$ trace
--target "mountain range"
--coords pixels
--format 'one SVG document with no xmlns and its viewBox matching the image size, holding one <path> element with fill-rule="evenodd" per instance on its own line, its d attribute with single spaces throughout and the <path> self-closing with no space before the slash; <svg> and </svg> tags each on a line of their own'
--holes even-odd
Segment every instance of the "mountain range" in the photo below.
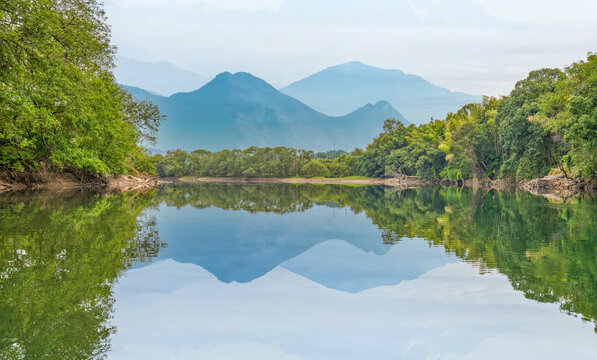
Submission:
<svg viewBox="0 0 597 360">
<path fill-rule="evenodd" d="M 456 260 L 441 247 L 430 247 L 424 239 L 403 239 L 398 245 L 383 244 L 381 232 L 363 213 L 358 214 L 325 205 L 319 205 L 303 212 L 295 212 L 281 216 L 271 213 L 254 214 L 244 211 L 224 210 L 214 206 L 203 209 L 188 207 L 162 207 L 158 216 L 160 227 L 160 238 L 169 245 L 161 250 L 157 260 L 172 259 L 180 263 L 191 263 L 201 266 L 223 282 L 249 283 L 280 266 L 330 288 L 353 293 L 385 285 L 393 285 L 405 280 L 411 280 L 430 270 Z M 148 265 L 139 263 L 139 267 Z"/>
<path fill-rule="evenodd" d="M 357 62 L 350 62 L 325 69 L 306 78 L 293 83 L 280 90 L 285 93 L 296 98 L 316 110 L 333 116 L 344 114 L 363 104 L 384 100 L 389 102 L 395 107 L 411 122 L 417 124 L 428 123 L 431 117 L 443 119 L 448 112 L 454 112 L 464 105 L 481 101 L 481 97 L 458 92 L 453 92 L 430 83 L 419 76 L 406 74 L 399 70 L 382 69 Z"/>
<path fill-rule="evenodd" d="M 161 111 L 168 117 L 160 128 L 157 145 L 158 149 L 172 149 L 179 148 L 189 150 L 201 148 L 214 151 L 229 148 L 243 148 L 253 146 L 286 146 L 320 151 L 332 149 L 351 150 L 355 147 L 365 147 L 381 130 L 385 119 L 394 118 L 408 124 L 406 118 L 386 101 L 377 101 L 373 104 L 366 104 L 344 116 L 332 117 L 314 110 L 298 100 L 279 91 L 265 81 L 247 73 L 233 73 L 226 72 L 218 75 L 211 81 L 199 89 L 191 92 L 174 94 L 168 97 L 157 95 L 139 88 L 123 86 L 138 98 L 150 100 L 159 106 Z"/>
<path fill-rule="evenodd" d="M 452 91 L 437 86 L 416 75 L 409 75 L 399 70 L 381 69 L 358 62 L 352 62 L 328 68 L 279 90 L 257 77 L 245 72 L 234 73 L 224 72 L 194 91 L 175 93 L 169 96 L 158 95 L 204 83 L 200 76 L 167 63 L 136 63 L 121 59 L 119 63 L 134 69 L 116 71 L 117 78 L 136 98 L 152 100 L 167 117 L 160 128 L 156 148 L 163 150 L 178 149 L 192 150 L 201 148 L 213 151 L 254 146 L 285 146 L 320 151 L 338 149 L 350 151 L 356 147 L 364 147 L 381 132 L 384 120 L 393 118 L 407 125 L 411 122 L 418 124 L 427 122 L 432 118 L 444 118 L 447 113 L 456 111 L 465 104 L 481 101 L 481 97 Z M 123 73 L 128 74 L 125 82 Z M 132 76 L 136 71 L 138 78 Z"/>
</svg>

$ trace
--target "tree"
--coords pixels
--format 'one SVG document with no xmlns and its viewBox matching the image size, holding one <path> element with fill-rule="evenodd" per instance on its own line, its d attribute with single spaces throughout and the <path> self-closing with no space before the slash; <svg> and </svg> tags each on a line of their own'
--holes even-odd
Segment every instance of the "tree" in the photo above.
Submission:
<svg viewBox="0 0 597 360">
<path fill-rule="evenodd" d="M 319 160 L 313 160 L 303 166 L 301 170 L 303 175 L 306 177 L 328 177 L 331 175 L 330 171 L 324 163 Z"/>
<path fill-rule="evenodd" d="M 574 89 L 568 101 L 568 109 L 570 114 L 564 136 L 565 141 L 570 144 L 570 150 L 566 157 L 566 161 L 575 173 L 580 177 L 591 179 L 597 179 L 597 61 L 597 55 L 590 55 L 586 62 L 581 62 L 571 65 L 567 70 L 572 82 L 577 85 Z"/>
<path fill-rule="evenodd" d="M 140 149 L 141 142 L 153 140 L 161 118 L 156 107 L 147 102 L 138 102 L 116 84 L 112 72 L 115 49 L 110 43 L 110 31 L 100 2 L 95 0 L 43 0 L 35 1 L 5 0 L 0 5 L 0 167 L 21 170 L 36 171 L 47 170 L 97 174 L 114 174 L 134 172 L 134 164 L 143 162 L 142 157 L 147 156 Z"/>
</svg>

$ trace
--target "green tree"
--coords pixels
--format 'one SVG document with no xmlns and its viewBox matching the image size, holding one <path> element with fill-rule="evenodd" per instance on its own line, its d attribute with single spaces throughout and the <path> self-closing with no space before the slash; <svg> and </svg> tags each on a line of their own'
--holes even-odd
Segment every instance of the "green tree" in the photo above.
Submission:
<svg viewBox="0 0 597 360">
<path fill-rule="evenodd" d="M 145 161 L 146 154 L 138 148 L 143 142 L 153 140 L 161 118 L 156 107 L 147 102 L 137 102 L 126 92 L 117 86 L 111 73 L 115 49 L 110 43 L 110 31 L 100 2 L 93 0 L 43 0 L 35 1 L 5 0 L 0 5 L 0 167 L 31 171 L 49 170 L 91 174 L 115 174 L 135 172 L 134 166 Z"/>
<path fill-rule="evenodd" d="M 331 173 L 327 166 L 320 160 L 313 160 L 303 166 L 301 170 L 303 175 L 306 177 L 330 177 Z"/>
<path fill-rule="evenodd" d="M 571 65 L 567 70 L 572 82 L 576 85 L 568 101 L 568 108 L 570 115 L 564 137 L 565 141 L 570 144 L 570 149 L 565 160 L 576 174 L 580 177 L 592 179 L 597 178 L 597 126 L 597 55 L 590 55 L 586 62 L 581 62 Z"/>
</svg>

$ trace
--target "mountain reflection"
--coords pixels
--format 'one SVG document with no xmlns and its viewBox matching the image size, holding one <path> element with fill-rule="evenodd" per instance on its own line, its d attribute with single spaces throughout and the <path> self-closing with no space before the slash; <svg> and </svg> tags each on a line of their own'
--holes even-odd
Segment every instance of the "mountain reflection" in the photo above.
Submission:
<svg viewBox="0 0 597 360">
<path fill-rule="evenodd" d="M 249 283 L 270 272 L 281 274 L 288 271 L 332 289 L 353 293 L 414 279 L 452 262 L 466 261 L 478 267 L 481 273 L 498 271 L 507 276 L 513 286 L 528 298 L 547 303 L 557 303 L 563 311 L 593 322 L 597 317 L 597 205 L 594 199 L 584 198 L 555 202 L 528 194 L 446 188 L 424 188 L 404 190 L 371 186 L 271 184 L 178 183 L 147 193 L 104 194 L 81 192 L 66 194 L 17 194 L 0 196 L 0 358 L 92 359 L 105 357 L 110 347 L 110 336 L 116 330 L 111 323 L 114 306 L 113 286 L 130 266 L 140 268 L 153 259 L 172 259 L 178 263 L 193 263 L 210 272 L 222 283 Z"/>
<path fill-rule="evenodd" d="M 340 238 L 365 251 L 382 252 L 382 244 L 398 244 L 402 238 L 423 238 L 432 246 L 442 246 L 446 252 L 479 266 L 481 273 L 494 268 L 508 276 L 514 288 L 523 291 L 527 298 L 560 304 L 561 309 L 571 314 L 580 314 L 585 320 L 594 321 L 597 316 L 597 202 L 591 198 L 575 198 L 560 202 L 526 193 L 521 193 L 450 188 L 424 188 L 401 190 L 386 187 L 366 186 L 275 184 L 240 184 L 207 183 L 203 184 L 179 184 L 163 188 L 158 195 L 159 201 L 178 208 L 189 206 L 200 209 L 213 207 L 226 210 L 243 210 L 253 213 L 284 213 L 304 212 L 317 206 L 338 208 L 343 207 L 356 214 L 364 213 L 368 219 L 382 230 L 381 238 L 373 243 L 350 228 L 352 220 L 342 224 L 345 229 L 334 227 L 334 232 L 321 235 L 326 223 L 318 223 L 317 231 L 299 239 L 303 245 L 293 249 L 297 241 L 287 244 L 278 236 L 268 239 L 258 238 L 251 250 L 251 241 L 242 234 L 229 234 L 215 244 L 209 240 L 214 236 L 193 238 L 193 247 L 206 246 L 199 251 L 180 251 L 187 256 L 168 256 L 178 261 L 195 263 L 209 270 L 223 281 L 249 281 L 329 238 Z M 234 257 L 255 262 L 242 272 L 244 279 L 216 269 L 219 264 L 235 264 Z M 267 260 L 252 255 L 262 253 L 267 248 Z M 205 259 L 192 259 L 192 254 L 205 254 Z M 232 226 L 221 226 L 218 231 L 225 228 L 234 233 Z M 249 271 L 257 269 L 261 265 L 262 269 L 251 275 Z"/>
</svg>

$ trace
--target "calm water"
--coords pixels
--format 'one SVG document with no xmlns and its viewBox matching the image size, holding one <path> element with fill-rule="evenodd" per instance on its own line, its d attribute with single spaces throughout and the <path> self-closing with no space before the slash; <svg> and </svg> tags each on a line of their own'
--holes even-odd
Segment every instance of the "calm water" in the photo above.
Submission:
<svg viewBox="0 0 597 360">
<path fill-rule="evenodd" d="M 269 184 L 177 184 L 153 192 L 106 195 L 93 193 L 29 194 L 0 195 L 0 359 L 447 359 L 597 359 L 597 201 L 588 198 L 554 201 L 528 194 L 428 188 L 400 191 L 389 187 Z"/>
</svg>

